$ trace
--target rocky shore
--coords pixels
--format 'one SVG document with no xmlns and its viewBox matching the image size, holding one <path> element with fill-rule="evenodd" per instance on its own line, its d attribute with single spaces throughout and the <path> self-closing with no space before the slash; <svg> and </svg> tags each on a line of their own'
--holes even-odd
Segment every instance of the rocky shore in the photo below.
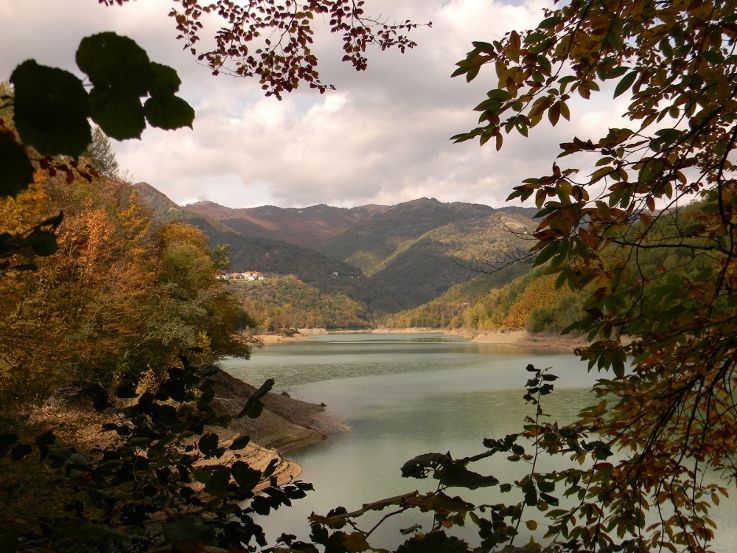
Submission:
<svg viewBox="0 0 737 553">
<path fill-rule="evenodd" d="M 329 435 L 348 431 L 348 427 L 325 413 L 325 406 L 313 404 L 294 399 L 282 394 L 268 393 L 262 400 L 265 409 L 256 420 L 245 417 L 238 419 L 235 416 L 242 408 L 246 399 L 256 391 L 255 387 L 221 371 L 217 376 L 215 407 L 218 411 L 229 414 L 235 418 L 227 429 L 215 428 L 222 442 L 227 443 L 240 435 L 249 435 L 251 440 L 245 452 L 247 462 L 256 469 L 263 469 L 275 458 L 278 462 L 275 475 L 279 484 L 285 483 L 301 475 L 301 468 L 295 463 L 284 458 L 284 454 L 292 450 L 325 440 Z M 218 461 L 227 463 L 227 458 Z"/>
<path fill-rule="evenodd" d="M 349 431 L 348 427 L 325 413 L 325 407 L 293 399 L 286 395 L 270 393 L 263 400 L 265 408 L 259 419 L 235 419 L 228 429 L 217 429 L 223 441 L 231 440 L 242 434 L 250 434 L 252 441 L 246 450 L 247 460 L 254 468 L 264 469 L 273 458 L 278 460 L 276 475 L 279 483 L 285 483 L 301 474 L 301 468 L 295 463 L 284 458 L 284 453 L 325 440 L 329 435 Z M 462 337 L 476 343 L 501 344 L 523 347 L 563 349 L 570 351 L 588 344 L 583 337 L 528 332 L 523 330 L 503 331 L 453 331 L 423 328 L 392 329 L 380 328 L 362 332 L 376 334 L 408 334 L 415 333 L 444 334 Z M 256 388 L 222 371 L 218 376 L 216 403 L 222 411 L 234 415 L 239 412 L 246 398 L 254 392 Z M 317 334 L 327 334 L 326 329 L 301 329 L 292 336 L 268 335 L 256 336 L 266 346 L 286 343 L 304 339 Z"/>
<path fill-rule="evenodd" d="M 421 333 L 450 335 L 462 337 L 476 343 L 513 345 L 523 347 L 562 349 L 572 351 L 588 344 L 584 336 L 568 335 L 562 335 L 551 333 L 532 333 L 525 330 L 488 331 L 478 330 L 473 331 L 461 330 L 436 329 L 424 327 L 400 328 L 391 328 L 381 327 L 372 330 L 342 331 L 334 331 L 334 333 L 406 334 L 417 334 Z M 327 329 L 301 329 L 292 336 L 273 335 L 261 335 L 255 336 L 264 346 L 291 342 L 308 338 L 309 336 L 328 334 Z"/>
<path fill-rule="evenodd" d="M 512 345 L 523 347 L 562 349 L 572 351 L 588 344 L 584 336 L 564 335 L 549 333 L 531 333 L 525 330 L 489 331 L 475 330 L 477 331 L 459 330 L 435 329 L 419 327 L 402 329 L 379 328 L 371 332 L 375 334 L 401 334 L 418 333 L 441 334 L 463 337 L 475 343 Z"/>
<path fill-rule="evenodd" d="M 562 335 L 550 333 L 531 333 L 525 330 L 514 330 L 512 331 L 447 331 L 448 334 L 464 337 L 475 343 L 494 344 L 505 344 L 523 347 L 553 349 L 561 349 L 569 351 L 588 345 L 587 339 L 583 336 L 569 335 Z"/>
</svg>

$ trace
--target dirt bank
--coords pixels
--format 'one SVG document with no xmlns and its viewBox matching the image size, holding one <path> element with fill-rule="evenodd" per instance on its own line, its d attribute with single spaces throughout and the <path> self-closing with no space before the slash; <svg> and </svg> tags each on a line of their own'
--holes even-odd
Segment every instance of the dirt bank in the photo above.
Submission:
<svg viewBox="0 0 737 553">
<path fill-rule="evenodd" d="M 577 348 L 586 346 L 588 343 L 584 336 L 561 335 L 550 333 L 531 333 L 525 330 L 493 331 L 479 331 L 436 329 L 424 327 L 400 328 L 390 328 L 380 327 L 372 330 L 356 331 L 332 331 L 336 334 L 347 333 L 394 334 L 444 334 L 462 337 L 476 343 L 497 344 L 503 344 L 527 347 L 561 349 L 572 351 Z M 300 329 L 298 333 L 292 336 L 270 335 L 261 335 L 255 336 L 265 345 L 271 345 L 291 342 L 307 338 L 312 335 L 329 334 L 325 329 Z"/>
<path fill-rule="evenodd" d="M 302 334 L 298 333 L 290 336 L 274 334 L 260 335 L 254 335 L 254 338 L 258 340 L 262 346 L 266 346 L 275 344 L 292 342 L 304 339 L 309 336 Z"/>
<path fill-rule="evenodd" d="M 576 336 L 541 333 L 531 333 L 525 330 L 503 331 L 457 331 L 446 331 L 447 334 L 459 336 L 466 338 L 475 343 L 496 344 L 505 344 L 526 347 L 561 349 L 571 351 L 589 344 L 583 336 Z"/>
<path fill-rule="evenodd" d="M 415 327 L 402 329 L 386 328 L 378 328 L 372 331 L 373 334 L 442 334 L 462 337 L 476 343 L 513 345 L 524 347 L 563 349 L 571 351 L 589 344 L 583 336 L 565 336 L 549 333 L 531 333 L 525 330 L 491 331 L 479 331 L 436 329 L 424 327 Z"/>
<path fill-rule="evenodd" d="M 324 328 L 301 328 L 296 332 L 290 335 L 274 334 L 265 334 L 253 335 L 262 345 L 269 345 L 292 342 L 304 339 L 314 335 L 325 335 L 329 332 Z"/>
<path fill-rule="evenodd" d="M 396 328 L 385 328 L 381 327 L 371 331 L 372 334 L 406 334 L 423 333 L 446 334 L 447 332 L 443 330 L 427 328 L 425 327 Z"/>
<path fill-rule="evenodd" d="M 262 470 L 273 458 L 278 460 L 276 475 L 280 485 L 300 475 L 301 469 L 298 465 L 284 458 L 283 454 L 295 449 L 316 443 L 325 439 L 331 434 L 339 433 L 348 431 L 348 427 L 327 415 L 324 406 L 296 400 L 282 394 L 270 393 L 263 398 L 264 410 L 256 420 L 245 417 L 236 420 L 235 415 L 241 410 L 247 398 L 255 392 L 256 388 L 222 371 L 216 377 L 216 386 L 215 408 L 234 417 L 232 422 L 227 429 L 216 429 L 222 441 L 232 440 L 239 435 L 249 435 L 252 440 L 246 451 L 249 464 Z"/>
</svg>

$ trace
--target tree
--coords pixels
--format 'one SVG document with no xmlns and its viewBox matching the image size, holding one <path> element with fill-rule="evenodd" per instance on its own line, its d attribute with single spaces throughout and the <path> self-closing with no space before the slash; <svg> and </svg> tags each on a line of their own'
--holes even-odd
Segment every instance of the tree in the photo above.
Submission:
<svg viewBox="0 0 737 553">
<path fill-rule="evenodd" d="M 613 372 L 594 387 L 600 403 L 582 411 L 578 420 L 568 426 L 544 421 L 540 397 L 552 392 L 555 375 L 531 366 L 526 399 L 537 406 L 522 433 L 484 442 L 486 452 L 457 460 L 446 454 L 426 454 L 406 463 L 404 475 L 439 479 L 438 494 L 402 496 L 371 504 L 349 514 L 343 508 L 313 519 L 320 543 L 363 549 L 370 532 L 359 531 L 354 521 L 365 512 L 397 507 L 389 516 L 413 507 L 437 513 L 431 533 L 408 540 L 398 551 L 468 551 L 467 543 L 445 535 L 442 530 L 470 518 L 478 525 L 482 552 L 506 546 L 503 551 L 706 551 L 715 532 L 708 511 L 737 479 L 737 407 L 734 390 L 737 383 L 737 279 L 735 146 L 737 142 L 737 21 L 734 2 L 644 2 L 640 0 L 575 0 L 548 11 L 536 29 L 510 32 L 494 43 L 476 42 L 454 74 L 472 80 L 489 64 L 494 68 L 499 83 L 478 106 L 479 127 L 454 137 L 458 142 L 478 138 L 482 145 L 493 138 L 501 150 L 505 135 L 513 131 L 525 136 L 545 118 L 553 125 L 572 116 L 568 104 L 573 93 L 587 100 L 602 89 L 630 99 L 623 117 L 628 127 L 610 129 L 603 137 L 576 137 L 563 145 L 550 175 L 526 179 L 508 199 L 534 199 L 542 220 L 534 233 L 536 264 L 558 279 L 555 283 L 587 296 L 578 320 L 564 330 L 585 332 L 590 344 L 576 352 L 594 368 Z M 521 501 L 482 506 L 481 510 L 443 494 L 447 488 L 496 486 L 497 482 L 468 470 L 466 465 L 498 453 L 531 463 L 530 474 L 517 482 L 499 484 L 501 493 L 517 488 Z M 542 526 L 529 512 L 535 508 L 545 520 L 543 540 L 515 548 L 522 521 L 530 532 Z M 540 454 L 567 455 L 572 464 L 564 470 L 546 472 Z M 583 175 L 570 159 L 580 162 L 589 155 L 593 169 Z M 725 485 L 709 482 L 709 472 L 724 478 Z M 519 443 L 529 439 L 532 451 Z M 356 532 L 343 532 L 349 523 Z"/>
<path fill-rule="evenodd" d="M 100 174 L 78 160 L 93 140 L 89 118 L 101 128 L 92 156 L 106 158 L 107 149 L 94 150 L 110 136 L 119 140 L 139 137 L 147 124 L 169 130 L 193 124 L 194 110 L 176 94 L 180 81 L 174 69 L 150 61 L 146 52 L 128 38 L 105 32 L 82 39 L 75 59 L 93 86 L 89 93 L 76 75 L 27 60 L 14 69 L 9 86 L 0 88 L 0 209 L 3 231 L 0 235 L 0 268 L 3 272 L 3 319 L 0 331 L 13 337 L 0 347 L 0 459 L 5 463 L 27 463 L 11 472 L 35 479 L 36 488 L 19 490 L 12 482 L 2 488 L 32 499 L 22 510 L 13 502 L 0 523 L 0 541 L 7 550 L 107 551 L 174 550 L 253 550 L 252 540 L 265 547 L 264 533 L 252 517 L 304 496 L 309 484 L 276 485 L 273 462 L 264 471 L 252 469 L 238 454 L 250 438 L 239 436 L 224 445 L 211 426 L 227 426 L 231 418 L 213 410 L 215 366 L 195 367 L 185 357 L 146 383 L 146 372 L 156 360 L 165 369 L 172 352 L 186 349 L 207 361 L 225 352 L 247 355 L 250 344 L 233 336 L 234 326 L 247 320 L 214 280 L 214 271 L 226 265 L 223 255 L 211 255 L 202 234 L 188 225 L 173 224 L 160 231 L 157 258 L 151 255 L 150 227 L 133 199 L 118 212 L 92 197 L 58 234 L 64 213 L 39 221 L 52 192 L 40 184 L 64 176 L 67 185 L 96 182 Z M 234 72 L 246 76 L 259 74 L 269 95 L 292 90 L 302 81 L 324 91 L 315 71 L 316 58 L 309 52 L 312 13 L 333 14 L 332 30 L 346 32 L 346 58 L 363 70 L 366 45 L 411 47 L 392 27 L 362 18 L 361 1 L 344 10 L 343 2 L 314 1 L 292 12 L 293 4 L 274 8 L 271 0 L 257 0 L 245 11 L 228 1 L 201 8 L 189 0 L 182 2 L 184 14 L 174 14 L 194 54 L 200 15 L 215 9 L 234 26 L 217 34 L 218 48 L 251 64 L 247 47 L 232 46 L 259 36 L 262 28 L 282 34 L 273 49 L 268 41 L 255 70 L 242 66 Z M 43 399 L 77 377 L 102 380 L 83 387 L 97 409 L 117 418 L 102 427 L 118 437 L 82 453 L 57 442 L 56 429 L 36 426 L 14 401 L 20 394 Z M 234 416 L 257 417 L 263 407 L 259 400 L 274 384 L 268 380 Z M 142 353 L 148 341 L 171 348 L 148 363 Z M 215 53 L 204 56 L 216 72 L 226 67 Z M 146 313 L 153 284 L 160 303 Z M 155 314 L 176 331 L 163 336 Z M 28 458 L 33 451 L 40 453 L 40 467 Z M 102 172 L 115 173 L 114 163 L 104 163 Z M 265 484 L 265 493 L 256 497 L 254 489 Z M 59 500 L 39 503 L 35 492 L 40 496 Z M 222 461 L 228 447 L 236 457 Z M 36 256 L 49 258 L 38 266 Z M 70 196 L 83 197 L 78 188 Z M 24 389 L 29 382 L 40 388 Z"/>
<path fill-rule="evenodd" d="M 225 355 L 249 356 L 250 343 L 242 328 L 243 317 L 240 308 L 223 283 L 216 279 L 216 259 L 207 246 L 207 238 L 196 228 L 179 222 L 157 229 L 135 192 L 126 183 L 103 179 L 68 183 L 62 176 L 35 185 L 16 197 L 0 201 L 0 230 L 12 234 L 27 221 L 45 217 L 64 206 L 67 215 L 56 236 L 57 253 L 37 259 L 35 271 L 11 271 L 0 282 L 0 293 L 5 299 L 0 305 L 0 402 L 10 400 L 46 399 L 62 387 L 70 388 L 92 381 L 109 388 L 122 378 L 136 378 L 149 370 L 160 377 L 185 352 L 199 363 L 209 363 Z M 203 349 L 199 354 L 192 353 L 190 347 Z"/>
<path fill-rule="evenodd" d="M 581 413 L 581 420 L 564 428 L 535 422 L 527 429 L 537 448 L 592 464 L 585 468 L 538 475 L 526 482 L 524 505 L 546 510 L 553 500 L 540 500 L 551 482 L 563 485 L 564 494 L 579 498 L 573 507 L 548 510 L 547 549 L 628 551 L 675 550 L 704 551 L 713 535 L 707 509 L 719 501 L 717 485 L 704 483 L 704 475 L 713 470 L 734 484 L 737 422 L 734 387 L 737 382 L 737 279 L 735 146 L 737 139 L 737 23 L 734 2 L 664 2 L 575 0 L 547 12 L 536 29 L 510 32 L 494 43 L 477 42 L 455 72 L 472 81 L 486 65 L 493 65 L 499 84 L 478 107 L 481 125 L 455 140 L 494 140 L 499 150 L 506 134 L 515 131 L 525 136 L 546 117 L 552 125 L 570 117 L 568 102 L 575 92 L 586 100 L 611 80 L 614 97 L 631 97 L 624 118 L 631 126 L 611 129 L 604 137 L 576 137 L 563 145 L 550 175 L 526 179 L 508 198 L 525 200 L 533 196 L 542 219 L 535 233 L 536 264 L 557 275 L 557 285 L 588 293 L 581 318 L 565 330 L 585 332 L 591 344 L 577 353 L 593 368 L 614 372 L 595 387 L 602 403 Z M 595 156 L 595 170 L 584 175 L 567 161 L 572 154 Z M 512 529 L 519 525 L 521 511 L 509 511 Z M 646 509 L 658 514 L 646 519 Z"/>
<path fill-rule="evenodd" d="M 383 50 L 395 47 L 402 52 L 417 45 L 404 34 L 418 26 L 409 20 L 399 23 L 392 23 L 369 16 L 363 11 L 364 1 L 330 0 L 288 0 L 282 5 L 272 1 L 256 0 L 241 5 L 227 0 L 217 0 L 208 3 L 185 0 L 175 0 L 182 9 L 173 8 L 169 14 L 175 19 L 180 38 L 196 59 L 212 69 L 214 75 L 227 74 L 242 77 L 258 77 L 266 96 L 273 95 L 280 99 L 283 92 L 291 92 L 304 83 L 322 93 L 334 87 L 321 81 L 317 70 L 318 60 L 311 50 L 314 34 L 314 16 L 327 16 L 331 33 L 342 33 L 344 62 L 350 62 L 357 71 L 367 69 L 366 49 L 373 45 Z M 217 15 L 224 26 L 214 33 L 215 48 L 201 53 L 198 46 L 208 14 Z M 106 5 L 122 5 L 130 0 L 98 0 Z"/>
<path fill-rule="evenodd" d="M 92 131 L 92 140 L 88 147 L 82 155 L 89 160 L 89 164 L 102 176 L 109 178 L 118 178 L 119 166 L 114 154 L 110 141 L 101 128 L 96 126 Z"/>
</svg>

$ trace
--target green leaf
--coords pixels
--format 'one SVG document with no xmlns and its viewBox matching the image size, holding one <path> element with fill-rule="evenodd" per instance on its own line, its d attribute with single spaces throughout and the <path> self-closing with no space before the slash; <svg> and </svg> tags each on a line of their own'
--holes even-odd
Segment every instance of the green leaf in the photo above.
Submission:
<svg viewBox="0 0 737 553">
<path fill-rule="evenodd" d="M 607 70 L 603 76 L 603 80 L 613 79 L 621 76 L 627 72 L 629 68 L 628 66 L 619 66 L 611 69 Z"/>
<path fill-rule="evenodd" d="M 136 384 L 133 380 L 129 379 L 124 379 L 117 388 L 115 392 L 116 397 L 121 398 L 133 398 L 137 396 L 136 391 Z"/>
<path fill-rule="evenodd" d="M 108 526 L 99 524 L 95 524 L 91 522 L 83 522 L 80 524 L 74 524 L 61 531 L 64 534 L 66 534 L 76 540 L 93 541 L 115 540 L 116 541 L 126 541 L 134 539 L 134 535 L 129 533 L 124 532 Z"/>
<path fill-rule="evenodd" d="M 260 414 L 263 408 L 263 405 L 260 400 L 264 396 L 272 389 L 275 383 L 274 379 L 267 379 L 257 391 L 251 396 L 248 399 L 242 410 L 236 415 L 236 418 L 240 418 L 246 415 L 250 418 L 257 418 Z"/>
<path fill-rule="evenodd" d="M 554 28 L 558 24 L 563 22 L 563 18 L 557 15 L 556 16 L 545 18 L 538 26 L 538 28 L 545 29 L 550 29 Z"/>
<path fill-rule="evenodd" d="M 546 493 L 540 493 L 540 498 L 550 505 L 557 506 L 559 503 L 559 499 Z"/>
<path fill-rule="evenodd" d="M 241 435 L 234 439 L 229 449 L 232 450 L 237 450 L 242 449 L 246 447 L 250 441 L 250 436 L 246 435 Z"/>
<path fill-rule="evenodd" d="M 215 528 L 205 524 L 195 518 L 186 517 L 181 515 L 167 517 L 162 526 L 164 538 L 168 544 L 176 545 L 180 542 L 198 544 L 200 550 L 205 550 L 200 546 L 205 545 L 211 546 L 216 544 Z"/>
<path fill-rule="evenodd" d="M 111 88 L 120 93 L 133 95 L 140 97 L 148 94 L 154 80 L 155 71 L 152 67 L 147 53 L 130 38 L 118 35 L 113 32 L 103 32 L 83 39 L 76 53 L 76 62 L 79 68 L 89 76 L 90 80 L 97 88 Z"/>
<path fill-rule="evenodd" d="M 211 475 L 211 471 L 207 467 L 202 469 L 192 469 L 192 475 L 198 483 L 199 482 L 205 484 L 210 480 Z"/>
<path fill-rule="evenodd" d="M 501 89 L 493 89 L 487 93 L 488 98 L 494 101 L 501 102 L 506 101 L 512 98 L 511 94 L 507 90 Z"/>
<path fill-rule="evenodd" d="M 558 252 L 559 247 L 559 243 L 554 242 L 545 246 L 538 255 L 535 260 L 534 266 L 539 266 L 543 264 L 551 258 Z"/>
<path fill-rule="evenodd" d="M 113 89 L 95 87 L 90 94 L 91 116 L 107 136 L 120 140 L 139 138 L 145 127 L 144 109 L 139 98 L 133 94 L 120 92 Z"/>
<path fill-rule="evenodd" d="M 434 453 L 428 453 L 417 456 L 408 461 L 402 466 L 401 471 L 402 477 L 407 478 L 417 478 L 419 479 L 428 477 L 430 471 L 446 465 L 452 461 L 452 457 L 448 454 Z"/>
<path fill-rule="evenodd" d="M 177 410 L 171 405 L 166 404 L 162 404 L 157 406 L 157 415 L 159 419 L 163 422 L 168 425 L 174 425 L 179 422 Z"/>
<path fill-rule="evenodd" d="M 50 231 L 41 231 L 29 237 L 32 249 L 35 254 L 41 256 L 46 256 L 54 254 L 58 249 L 58 245 L 56 239 L 56 235 Z"/>
<path fill-rule="evenodd" d="M 221 370 L 216 366 L 207 366 L 199 370 L 194 374 L 201 378 L 205 378 L 216 374 Z"/>
<path fill-rule="evenodd" d="M 429 496 L 423 505 L 430 505 L 435 509 L 446 511 L 461 513 L 469 512 L 474 509 L 474 505 L 457 496 L 451 497 L 441 492 L 438 492 Z"/>
<path fill-rule="evenodd" d="M 6 432 L 0 435 L 0 458 L 7 454 L 10 450 L 10 446 L 15 443 L 18 439 L 17 435 L 13 433 Z"/>
<path fill-rule="evenodd" d="M 154 62 L 150 62 L 150 67 L 153 73 L 153 81 L 150 88 L 150 93 L 152 96 L 169 95 L 174 94 L 178 91 L 181 84 L 181 80 L 175 70 L 168 66 Z"/>
<path fill-rule="evenodd" d="M 144 112 L 147 120 L 152 126 L 168 130 L 172 130 L 186 126 L 192 128 L 192 126 L 195 115 L 194 109 L 184 100 L 174 95 L 165 95 L 161 96 L 154 96 L 148 99 L 144 105 Z"/>
<path fill-rule="evenodd" d="M 51 461 L 52 466 L 57 468 L 63 465 L 66 461 L 72 455 L 72 451 L 67 448 L 63 447 L 59 448 L 50 449 L 48 455 Z"/>
<path fill-rule="evenodd" d="M 35 444 L 40 447 L 45 446 L 50 446 L 55 442 L 56 438 L 52 431 L 47 431 L 36 437 Z"/>
<path fill-rule="evenodd" d="M 263 474 L 258 470 L 252 468 L 246 463 L 242 461 L 234 463 L 231 470 L 234 478 L 240 487 L 248 490 L 252 490 L 260 483 Z"/>
<path fill-rule="evenodd" d="M 202 436 L 199 441 L 198 446 L 200 451 L 207 456 L 214 455 L 218 447 L 219 439 L 218 435 L 213 433 L 209 433 Z"/>
<path fill-rule="evenodd" d="M 230 481 L 230 470 L 222 468 L 211 471 L 212 472 L 209 480 L 205 486 L 205 490 L 209 493 L 215 496 L 220 497 L 224 496 L 227 493 L 228 485 Z"/>
<path fill-rule="evenodd" d="M 529 506 L 535 506 L 537 503 L 537 492 L 533 485 L 529 485 L 525 491 L 525 504 Z"/>
<path fill-rule="evenodd" d="M 624 44 L 622 38 L 618 32 L 613 31 L 608 33 L 606 40 L 614 49 L 615 51 L 620 52 L 622 51 Z"/>
<path fill-rule="evenodd" d="M 264 470 L 263 473 L 264 478 L 267 478 L 271 476 L 275 471 L 279 463 L 279 459 L 277 458 L 273 458 L 275 459 L 272 459 Z"/>
<path fill-rule="evenodd" d="M 461 487 L 473 490 L 483 487 L 487 487 L 494 486 L 500 482 L 492 476 L 485 476 L 469 470 L 459 464 L 451 463 L 444 468 L 442 476 L 440 480 L 440 484 L 450 487 Z"/>
<path fill-rule="evenodd" d="M 60 69 L 39 65 L 33 60 L 27 60 L 14 69 L 10 79 L 15 88 L 14 111 L 15 125 L 22 140 L 26 145 L 31 145 L 43 154 L 58 155 L 68 155 L 76 158 L 85 151 L 92 139 L 90 126 L 87 120 L 90 113 L 89 99 L 81 81 L 71 73 Z"/>
<path fill-rule="evenodd" d="M 76 453 L 72 453 L 69 458 L 69 461 L 83 468 L 88 468 L 89 464 L 87 460 L 83 455 Z"/>
<path fill-rule="evenodd" d="M 14 197 L 19 193 L 27 189 L 28 185 L 33 181 L 34 169 L 26 154 L 21 146 L 6 134 L 0 132 L 0 158 L 2 161 L 2 171 L 0 171 L 0 198 L 7 197 Z"/>
<path fill-rule="evenodd" d="M 629 89 L 632 85 L 637 75 L 637 71 L 633 71 L 624 76 L 616 86 L 613 98 L 615 98 L 619 96 Z"/>
<path fill-rule="evenodd" d="M 25 457 L 30 454 L 33 450 L 31 446 L 27 444 L 19 444 L 14 447 L 11 452 L 11 459 L 15 461 L 19 460 Z"/>
</svg>

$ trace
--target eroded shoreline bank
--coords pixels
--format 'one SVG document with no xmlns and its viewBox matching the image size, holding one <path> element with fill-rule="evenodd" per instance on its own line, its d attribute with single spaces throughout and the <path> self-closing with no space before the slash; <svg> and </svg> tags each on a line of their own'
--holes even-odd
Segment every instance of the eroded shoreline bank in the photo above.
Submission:
<svg viewBox="0 0 737 553">
<path fill-rule="evenodd" d="M 269 393 L 262 399 L 264 410 L 257 419 L 234 417 L 243 408 L 243 402 L 256 391 L 255 387 L 223 371 L 216 376 L 217 387 L 215 402 L 217 410 L 232 415 L 233 419 L 228 428 L 216 430 L 222 441 L 227 443 L 240 435 L 248 435 L 252 438 L 245 451 L 246 460 L 252 467 L 262 470 L 276 458 L 277 466 L 274 475 L 280 485 L 299 477 L 302 471 L 300 466 L 284 457 L 285 453 L 325 440 L 328 436 L 349 431 L 347 426 L 325 412 L 325 406 L 300 401 L 283 394 Z"/>
<path fill-rule="evenodd" d="M 588 344 L 584 336 L 562 335 L 550 333 L 532 333 L 525 330 L 491 331 L 477 331 L 436 329 L 421 327 L 399 329 L 389 328 L 379 328 L 368 330 L 342 331 L 328 331 L 324 329 L 299 329 L 299 332 L 291 336 L 271 335 L 260 335 L 254 336 L 265 346 L 287 343 L 306 339 L 313 335 L 342 334 L 386 334 L 390 335 L 403 334 L 437 334 L 461 337 L 475 343 L 512 345 L 516 346 L 552 349 L 560 349 L 572 351 Z"/>
<path fill-rule="evenodd" d="M 287 453 L 323 441 L 331 435 L 349 431 L 346 425 L 327 414 L 323 406 L 296 400 L 281 394 L 269 393 L 264 399 L 265 410 L 258 419 L 235 419 L 228 432 L 233 434 L 231 439 L 239 434 L 249 434 L 253 441 L 248 448 L 249 462 L 256 467 L 266 466 L 273 458 L 278 460 L 276 475 L 280 485 L 301 475 L 301 467 L 283 456 Z M 379 328 L 365 331 L 343 331 L 338 333 L 385 334 L 391 335 L 412 334 L 436 334 L 463 337 L 474 343 L 493 344 L 572 351 L 587 344 L 585 337 L 563 336 L 554 334 L 532 333 L 523 330 L 507 331 L 468 331 L 421 328 L 394 329 Z M 249 396 L 255 391 L 254 387 L 224 372 L 221 392 L 216 399 L 228 412 L 241 407 L 244 398 Z M 306 339 L 313 335 L 330 334 L 326 329 L 300 329 L 298 333 L 291 336 L 267 335 L 256 336 L 264 346 L 279 345 Z"/>
</svg>

